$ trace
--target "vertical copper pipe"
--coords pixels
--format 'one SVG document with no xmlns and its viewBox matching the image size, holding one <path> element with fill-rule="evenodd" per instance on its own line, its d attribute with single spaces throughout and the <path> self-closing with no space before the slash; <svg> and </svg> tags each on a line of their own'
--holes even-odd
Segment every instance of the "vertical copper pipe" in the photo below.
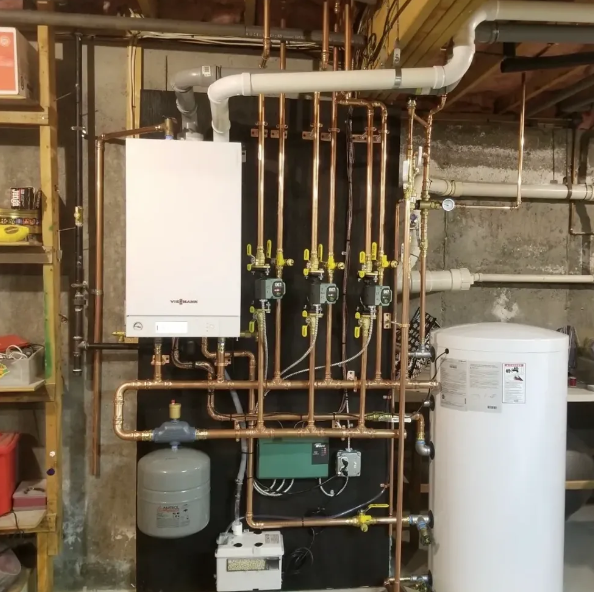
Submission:
<svg viewBox="0 0 594 592">
<path fill-rule="evenodd" d="M 265 265 L 265 254 L 264 245 L 265 241 L 264 234 L 265 189 L 265 136 L 266 132 L 265 111 L 265 100 L 264 95 L 258 95 L 258 184 L 257 207 L 257 236 L 256 265 L 261 267 Z"/>
<path fill-rule="evenodd" d="M 310 346 L 313 346 L 309 356 L 309 370 L 308 393 L 308 418 L 307 423 L 308 427 L 313 427 L 315 424 L 315 374 L 316 352 L 315 344 L 317 329 L 317 324 L 314 330 L 314 323 L 316 323 L 320 320 L 316 317 L 310 316 L 312 322 L 310 326 Z"/>
<path fill-rule="evenodd" d="M 159 339 L 155 339 L 154 348 L 154 352 L 153 361 L 154 369 L 153 380 L 156 382 L 162 382 L 162 368 L 163 364 L 162 349 L 162 340 L 158 338 Z"/>
<path fill-rule="evenodd" d="M 216 364 L 217 374 L 217 380 L 221 383 L 225 378 L 225 369 L 226 365 L 225 352 L 225 338 L 219 338 L 217 342 Z"/>
<path fill-rule="evenodd" d="M 426 290 L 427 268 L 428 240 L 428 210 L 424 208 L 421 212 L 421 219 L 420 223 L 421 231 L 420 258 L 420 346 L 422 350 L 425 344 L 426 332 L 425 320 L 426 312 Z M 423 169 L 421 201 L 429 201 L 429 176 L 431 156 L 431 150 L 432 134 L 434 115 L 439 112 L 446 106 L 447 95 L 442 95 L 438 106 L 429 112 L 427 119 L 425 131 L 425 144 L 423 154 Z"/>
<path fill-rule="evenodd" d="M 318 228 L 319 206 L 319 178 L 320 156 L 320 93 L 314 93 L 312 134 L 313 144 L 312 186 L 311 251 L 310 256 L 311 270 L 318 270 L 319 265 L 318 250 Z"/>
<path fill-rule="evenodd" d="M 371 106 L 368 108 L 367 123 L 367 168 L 366 191 L 365 218 L 365 248 L 368 270 L 371 271 L 372 231 L 373 183 L 373 156 L 374 124 L 374 112 Z"/>
<path fill-rule="evenodd" d="M 104 255 L 103 251 L 104 237 L 104 160 L 105 144 L 102 139 L 96 139 L 96 153 L 95 224 L 95 247 L 96 251 L 95 264 L 94 309 L 94 321 L 93 340 L 95 344 L 103 341 L 103 298 L 104 276 Z M 91 474 L 96 477 L 99 472 L 99 447 L 101 411 L 101 386 L 102 352 L 99 348 L 93 351 L 93 383 L 92 406 L 92 449 Z"/>
<path fill-rule="evenodd" d="M 286 97 L 284 93 L 279 94 L 279 121 L 278 125 L 279 135 L 278 174 L 278 197 L 277 220 L 277 249 L 276 272 L 278 278 L 282 278 L 284 259 L 284 196 L 285 174 L 285 153 L 286 107 Z M 276 300 L 275 323 L 274 378 L 280 379 L 281 373 L 281 352 L 282 320 L 282 300 Z M 280 44 L 280 70 L 286 70 L 286 42 L 282 41 Z M 283 15 L 280 23 L 281 29 L 286 27 L 286 21 L 284 15 L 284 3 L 282 4 Z"/>
<path fill-rule="evenodd" d="M 329 36 L 330 38 L 329 11 L 329 0 L 324 0 L 323 5 L 323 37 L 322 42 L 321 65 L 321 70 L 326 70 L 328 66 L 330 53 Z"/>
<path fill-rule="evenodd" d="M 386 189 L 387 176 L 388 140 L 388 112 L 386 106 L 380 102 L 373 102 L 373 106 L 379 108 L 381 113 L 381 152 L 380 175 L 379 231 L 377 260 L 378 268 L 378 283 L 383 286 L 384 276 L 385 240 Z M 376 355 L 375 378 L 381 378 L 382 370 L 383 323 L 383 307 L 378 307 L 376 330 Z"/>
<path fill-rule="evenodd" d="M 265 311 L 261 309 L 257 311 L 258 317 L 258 346 L 257 365 L 258 383 L 257 387 L 258 393 L 258 413 L 257 428 L 264 428 L 264 401 L 265 397 L 264 388 L 264 382 L 266 378 L 264 375 L 264 360 L 265 356 L 264 345 L 265 333 L 264 319 Z"/>
<path fill-rule="evenodd" d="M 360 428 L 365 426 L 366 403 L 367 385 L 368 349 L 368 347 L 365 347 L 361 356 L 361 376 L 359 410 L 359 417 L 358 424 Z M 369 337 L 370 326 L 367 326 L 367 330 L 363 332 L 362 339 L 364 344 L 366 344 Z"/>
<path fill-rule="evenodd" d="M 270 0 L 264 0 L 263 19 L 263 51 L 260 66 L 260 68 L 266 68 L 267 62 L 269 58 L 270 54 L 271 47 L 270 24 Z"/>
<path fill-rule="evenodd" d="M 398 345 L 397 341 L 398 327 L 397 323 L 398 319 L 398 266 L 400 262 L 400 208 L 401 202 L 397 201 L 395 211 L 395 235 L 394 240 L 395 250 L 394 259 L 395 265 L 394 269 L 393 286 L 392 319 L 392 349 L 391 360 L 396 360 L 398 353 Z M 394 511 L 394 479 L 395 451 L 395 441 L 390 442 L 389 467 L 389 515 L 392 516 Z M 396 389 L 392 388 L 390 398 L 390 411 L 392 415 L 395 413 L 395 407 Z M 391 380 L 396 381 L 396 366 L 394 362 L 391 365 Z M 393 527 L 389 526 L 389 534 L 392 538 L 393 531 Z"/>
<path fill-rule="evenodd" d="M 412 99 L 408 101 L 408 129 L 407 158 L 409 162 L 409 177 L 404 199 L 403 240 L 404 245 L 402 256 L 402 322 L 400 323 L 401 337 L 400 367 L 399 408 L 399 426 L 405 426 L 406 385 L 408 377 L 408 362 L 409 358 L 408 345 L 410 313 L 410 244 L 411 192 L 414 182 L 412 171 L 412 160 L 414 156 L 413 140 L 414 128 L 414 117 L 416 106 L 416 101 Z M 401 437 L 398 444 L 398 458 L 397 481 L 395 561 L 395 589 L 399 591 L 402 555 L 402 524 L 403 506 L 405 438 Z"/>
<path fill-rule="evenodd" d="M 333 283 L 334 275 L 335 262 L 334 253 L 335 231 L 336 203 L 336 174 L 337 152 L 338 114 L 337 93 L 332 93 L 332 101 L 330 135 L 330 168 L 329 201 L 328 240 L 328 281 Z M 325 364 L 325 379 L 331 379 L 332 373 L 331 369 L 332 349 L 333 309 L 329 307 L 326 317 L 326 341 Z M 337 1 L 335 5 L 335 18 L 334 31 L 338 33 L 338 18 L 341 4 Z M 338 71 L 338 49 L 335 45 L 333 49 L 333 70 Z"/>
<path fill-rule="evenodd" d="M 345 34 L 344 57 L 345 62 L 344 67 L 345 70 L 351 70 L 352 66 L 352 31 L 351 8 L 350 0 L 346 0 L 344 7 L 344 30 Z"/>
</svg>

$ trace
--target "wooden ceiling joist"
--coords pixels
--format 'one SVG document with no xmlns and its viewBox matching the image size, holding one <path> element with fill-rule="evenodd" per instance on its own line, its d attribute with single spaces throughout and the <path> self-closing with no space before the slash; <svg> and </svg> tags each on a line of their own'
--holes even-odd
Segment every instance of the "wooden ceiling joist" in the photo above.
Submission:
<svg viewBox="0 0 594 592">
<path fill-rule="evenodd" d="M 150 18 L 158 18 L 158 0 L 137 0 L 142 13 L 145 17 Z"/>
<path fill-rule="evenodd" d="M 244 21 L 247 26 L 254 26 L 256 23 L 256 8 L 257 0 L 245 0 Z"/>
</svg>

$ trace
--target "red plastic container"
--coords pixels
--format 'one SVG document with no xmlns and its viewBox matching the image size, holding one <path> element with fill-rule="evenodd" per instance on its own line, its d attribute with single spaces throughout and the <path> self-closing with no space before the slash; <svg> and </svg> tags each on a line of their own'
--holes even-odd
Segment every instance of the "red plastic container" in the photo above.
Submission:
<svg viewBox="0 0 594 592">
<path fill-rule="evenodd" d="M 16 488 L 16 455 L 16 448 L 19 437 L 18 433 L 5 432 L 0 434 L 0 515 L 4 515 L 12 510 L 12 496 Z"/>
</svg>

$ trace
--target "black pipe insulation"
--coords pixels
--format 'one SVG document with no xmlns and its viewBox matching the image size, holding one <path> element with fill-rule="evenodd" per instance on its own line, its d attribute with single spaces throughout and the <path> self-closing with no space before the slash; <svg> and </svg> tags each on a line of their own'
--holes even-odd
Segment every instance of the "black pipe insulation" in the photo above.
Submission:
<svg viewBox="0 0 594 592">
<path fill-rule="evenodd" d="M 149 18 L 130 18 L 114 16 L 23 10 L 3 10 L 0 14 L 0 25 L 5 26 L 34 26 L 45 25 L 65 29 L 102 31 L 137 31 L 192 35 L 210 37 L 231 37 L 263 39 L 263 27 L 209 23 L 186 20 L 176 20 Z M 272 40 L 313 43 L 321 45 L 324 32 L 290 28 L 283 29 L 274 27 L 270 31 Z M 330 32 L 330 46 L 344 46 L 344 34 Z M 364 35 L 353 35 L 352 42 L 354 47 L 361 48 L 367 44 Z"/>
<path fill-rule="evenodd" d="M 476 28 L 476 43 L 519 43 L 523 42 L 544 43 L 566 43 L 591 44 L 594 37 L 594 25 L 571 25 L 511 23 L 494 21 L 482 23 Z"/>
<path fill-rule="evenodd" d="M 104 351 L 112 350 L 116 351 L 117 350 L 138 350 L 140 346 L 138 343 L 118 343 L 83 343 L 82 349 L 89 350 L 106 350 Z"/>
<path fill-rule="evenodd" d="M 501 73 L 511 73 L 563 68 L 571 68 L 579 66 L 594 64 L 594 52 L 583 52 L 554 56 L 532 57 L 521 57 L 505 58 L 501 63 Z"/>
</svg>

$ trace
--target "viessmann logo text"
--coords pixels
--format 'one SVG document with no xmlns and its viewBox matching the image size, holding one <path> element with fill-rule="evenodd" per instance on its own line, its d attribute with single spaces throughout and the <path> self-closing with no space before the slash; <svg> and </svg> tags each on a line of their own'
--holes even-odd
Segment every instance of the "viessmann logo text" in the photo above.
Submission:
<svg viewBox="0 0 594 592">
<path fill-rule="evenodd" d="M 181 299 L 173 299 L 169 301 L 173 304 L 177 304 L 181 305 L 188 304 L 197 304 L 198 302 L 197 300 Z"/>
</svg>

